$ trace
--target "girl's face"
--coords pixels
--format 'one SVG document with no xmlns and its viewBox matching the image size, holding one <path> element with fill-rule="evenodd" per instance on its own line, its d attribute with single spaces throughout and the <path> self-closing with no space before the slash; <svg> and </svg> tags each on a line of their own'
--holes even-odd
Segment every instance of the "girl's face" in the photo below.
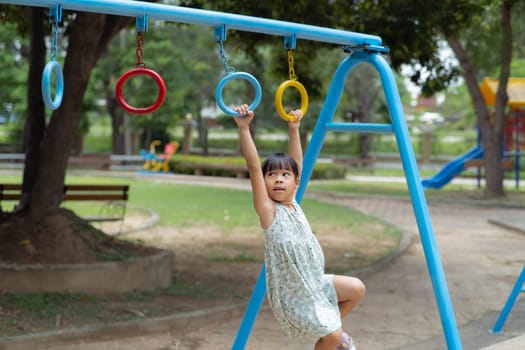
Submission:
<svg viewBox="0 0 525 350">
<path fill-rule="evenodd" d="M 268 195 L 273 200 L 280 203 L 285 203 L 293 201 L 295 194 L 297 188 L 299 183 L 299 180 L 290 169 L 275 169 L 271 170 L 268 170 L 264 176 L 265 183 Z"/>
</svg>

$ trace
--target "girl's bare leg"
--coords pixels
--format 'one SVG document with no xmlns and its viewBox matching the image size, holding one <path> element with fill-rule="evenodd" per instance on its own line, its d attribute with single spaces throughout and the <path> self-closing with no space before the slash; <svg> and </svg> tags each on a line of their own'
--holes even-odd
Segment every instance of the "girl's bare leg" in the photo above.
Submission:
<svg viewBox="0 0 525 350">
<path fill-rule="evenodd" d="M 334 275 L 333 277 L 334 285 L 336 290 L 339 303 L 340 314 L 342 319 L 361 301 L 365 294 L 365 286 L 361 280 L 357 278 L 348 276 Z"/>
<path fill-rule="evenodd" d="M 338 299 L 340 312 L 342 320 L 361 300 L 365 294 L 365 287 L 363 283 L 360 279 L 353 277 L 337 275 L 333 275 L 333 280 Z M 315 345 L 314 350 L 335 350 L 341 341 L 343 331 L 340 329 L 319 339 Z"/>
<path fill-rule="evenodd" d="M 335 350 L 338 345 L 340 344 L 342 335 L 342 329 L 339 329 L 319 339 L 315 345 L 314 350 Z"/>
</svg>

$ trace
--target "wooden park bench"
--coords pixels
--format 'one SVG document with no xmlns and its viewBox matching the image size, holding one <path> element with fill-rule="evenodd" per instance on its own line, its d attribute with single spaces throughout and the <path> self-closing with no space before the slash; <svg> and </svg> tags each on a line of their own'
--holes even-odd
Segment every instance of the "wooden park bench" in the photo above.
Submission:
<svg viewBox="0 0 525 350">
<path fill-rule="evenodd" d="M 113 165 L 117 165 L 123 162 L 119 159 L 114 159 L 114 155 L 104 154 L 84 154 L 80 155 L 73 155 L 68 158 L 68 169 L 85 169 L 106 170 L 110 170 Z M 21 153 L 0 153 L 0 168 L 18 169 L 22 169 L 24 166 L 25 154 Z"/>
<path fill-rule="evenodd" d="M 68 161 L 68 168 L 75 169 L 87 169 L 106 170 L 110 170 L 112 164 L 112 160 L 110 154 L 84 154 L 80 155 L 75 155 L 69 156 Z"/>
<path fill-rule="evenodd" d="M 128 197 L 129 185 L 95 184 L 97 185 L 85 184 L 73 184 L 64 186 L 64 201 L 103 201 L 105 205 L 101 208 L 100 213 L 107 213 L 107 215 L 92 216 L 88 217 L 83 217 L 84 220 L 92 222 L 100 222 L 123 221 L 125 216 L 126 208 L 126 204 Z M 16 201 L 20 200 L 22 188 L 22 184 L 0 184 L 0 201 Z"/>
<path fill-rule="evenodd" d="M 465 162 L 465 168 L 484 168 L 485 164 L 483 159 L 472 159 Z M 513 170 L 514 168 L 514 162 L 510 159 L 502 159 L 501 162 L 501 168 L 504 170 Z"/>
</svg>

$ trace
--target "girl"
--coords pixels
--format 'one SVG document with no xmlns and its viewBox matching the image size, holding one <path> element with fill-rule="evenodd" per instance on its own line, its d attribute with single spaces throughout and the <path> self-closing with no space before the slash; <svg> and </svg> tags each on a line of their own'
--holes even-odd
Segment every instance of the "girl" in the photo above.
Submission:
<svg viewBox="0 0 525 350">
<path fill-rule="evenodd" d="M 302 116 L 300 110 L 290 112 L 297 120 L 288 122 L 289 128 L 289 154 L 279 153 L 272 155 L 261 164 L 257 150 L 249 129 L 250 124 L 254 117 L 254 112 L 248 110 L 248 105 L 244 104 L 234 108 L 241 116 L 234 119 L 239 129 L 241 146 L 250 177 L 254 206 L 265 234 L 265 262 L 269 304 L 283 331 L 290 337 L 309 334 L 319 338 L 315 345 L 314 350 L 355 350 L 351 338 L 342 331 L 342 320 L 365 295 L 365 285 L 358 279 L 353 277 L 324 274 L 324 256 L 320 246 L 295 198 L 302 166 L 302 151 L 299 134 L 299 127 Z"/>
</svg>

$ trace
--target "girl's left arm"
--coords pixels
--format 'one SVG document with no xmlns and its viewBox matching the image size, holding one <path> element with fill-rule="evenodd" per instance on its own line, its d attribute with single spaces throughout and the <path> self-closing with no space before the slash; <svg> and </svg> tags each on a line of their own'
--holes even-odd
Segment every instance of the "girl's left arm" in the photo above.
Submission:
<svg viewBox="0 0 525 350">
<path fill-rule="evenodd" d="M 236 107 L 234 110 L 245 116 L 241 117 L 235 117 L 234 119 L 239 129 L 241 149 L 249 172 L 250 181 L 252 189 L 254 207 L 260 219 L 261 224 L 264 229 L 268 228 L 273 221 L 275 210 L 275 204 L 268 195 L 261 167 L 260 160 L 256 146 L 250 132 L 249 126 L 254 117 L 254 112 L 248 110 L 248 105 L 244 104 Z"/>
<path fill-rule="evenodd" d="M 288 122 L 289 130 L 289 149 L 288 153 L 296 162 L 298 166 L 299 174 L 301 174 L 302 168 L 303 159 L 303 155 L 300 136 L 299 130 L 300 124 L 302 118 L 302 114 L 301 110 L 295 110 L 290 113 L 297 119 Z"/>
</svg>

